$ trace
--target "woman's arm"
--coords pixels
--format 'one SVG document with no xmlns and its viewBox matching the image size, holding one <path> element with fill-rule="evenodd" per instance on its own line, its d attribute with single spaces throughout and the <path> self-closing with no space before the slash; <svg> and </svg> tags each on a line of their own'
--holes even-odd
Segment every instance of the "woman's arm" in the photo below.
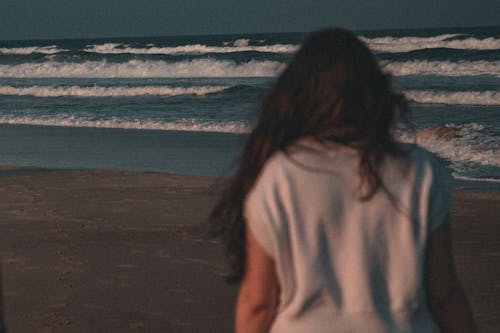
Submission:
<svg viewBox="0 0 500 333">
<path fill-rule="evenodd" d="M 246 230 L 246 258 L 245 273 L 240 288 L 237 302 L 236 313 L 236 332 L 240 333 L 267 332 L 269 329 L 274 318 L 278 302 L 279 286 L 275 271 L 275 265 L 273 260 L 258 243 L 248 227 Z"/>
<path fill-rule="evenodd" d="M 458 279 L 456 274 L 452 255 L 450 229 L 450 219 L 448 214 L 445 220 L 435 231 L 431 232 L 428 242 L 424 275 L 424 279 L 428 302 L 432 314 L 435 321 L 443 333 L 450 332 L 477 332 L 472 313 L 463 290 Z"/>
</svg>

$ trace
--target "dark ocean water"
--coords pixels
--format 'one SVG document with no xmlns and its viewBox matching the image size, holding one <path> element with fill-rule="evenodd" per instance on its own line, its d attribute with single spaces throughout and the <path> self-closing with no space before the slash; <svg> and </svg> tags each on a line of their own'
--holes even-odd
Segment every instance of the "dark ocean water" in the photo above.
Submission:
<svg viewBox="0 0 500 333">
<path fill-rule="evenodd" d="M 172 172 L 205 175 L 223 175 L 228 173 L 260 100 L 305 37 L 304 33 L 277 34 L 157 37 L 151 38 L 123 38 L 80 40 L 0 41 L 0 137 L 0 165 L 27 165 L 81 168 L 91 167 Z M 375 53 L 383 68 L 392 74 L 395 87 L 404 92 L 411 101 L 416 132 L 412 134 L 399 133 L 400 140 L 412 141 L 416 136 L 420 144 L 441 156 L 457 180 L 480 180 L 500 185 L 500 27 L 374 31 L 357 32 Z"/>
</svg>

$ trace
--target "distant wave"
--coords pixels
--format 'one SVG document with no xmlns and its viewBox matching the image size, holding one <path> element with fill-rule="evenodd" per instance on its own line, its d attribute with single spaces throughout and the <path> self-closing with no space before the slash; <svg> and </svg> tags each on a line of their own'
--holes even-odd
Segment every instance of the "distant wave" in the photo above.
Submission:
<svg viewBox="0 0 500 333">
<path fill-rule="evenodd" d="M 500 77 L 500 61 L 461 61 L 457 62 L 443 61 L 406 61 L 404 62 L 383 62 L 382 67 L 387 71 L 396 76 L 415 75 L 428 75 L 451 76 L 466 76 L 487 75 L 491 75 L 496 77 Z"/>
<path fill-rule="evenodd" d="M 266 40 L 252 40 L 244 38 L 228 42 L 224 42 L 220 45 L 191 44 L 172 46 L 158 46 L 152 43 L 139 46 L 126 43 L 112 43 L 92 44 L 74 49 L 72 51 L 83 51 L 102 54 L 123 54 L 178 55 L 218 53 L 254 52 L 288 54 L 296 52 L 300 46 L 299 44 L 264 44 Z M 396 53 L 427 49 L 443 48 L 469 50 L 500 50 L 500 39 L 492 37 L 482 39 L 461 34 L 443 34 L 443 35 L 424 37 L 396 37 L 388 36 L 371 38 L 363 36 L 359 36 L 372 50 L 377 52 Z M 0 54 L 10 54 L 25 55 L 38 53 L 45 54 L 53 54 L 70 51 L 68 49 L 60 48 L 54 44 L 45 46 L 7 47 L 0 48 Z"/>
<path fill-rule="evenodd" d="M 4 115 L 0 117 L 0 124 L 23 125 L 53 126 L 62 127 L 77 127 L 100 128 L 113 128 L 130 129 L 153 130 L 176 131 L 193 131 L 210 132 L 233 133 L 246 133 L 249 129 L 248 123 L 241 121 L 225 122 L 207 121 L 203 121 L 195 119 L 185 119 L 174 121 L 164 121 L 137 119 L 120 119 L 116 118 L 99 120 L 82 119 L 74 116 L 61 116 L 41 117 Z"/>
<path fill-rule="evenodd" d="M 68 51 L 68 50 L 59 48 L 55 45 L 52 45 L 48 46 L 38 46 L 24 47 L 4 48 L 0 48 L 0 54 L 9 54 L 26 55 L 35 53 L 50 54 L 56 54 L 56 53 Z"/>
<path fill-rule="evenodd" d="M 13 95 L 24 96 L 47 97 L 60 97 L 64 96 L 81 97 L 107 97 L 130 96 L 166 96 L 189 95 L 205 95 L 220 92 L 230 88 L 230 86 L 203 86 L 181 87 L 157 86 L 129 87 L 115 86 L 111 87 L 93 86 L 89 87 L 71 86 L 66 87 L 48 86 L 14 87 L 10 86 L 0 86 L 0 95 Z"/>
<path fill-rule="evenodd" d="M 493 106 L 500 105 L 500 92 L 496 91 L 468 91 L 454 92 L 432 91 L 426 91 L 411 90 L 407 91 L 404 91 L 404 93 L 410 101 L 422 104 L 437 104 L 460 105 L 482 105 Z"/>
<path fill-rule="evenodd" d="M 230 45 L 237 46 L 246 46 L 250 45 L 250 42 L 256 42 L 260 44 L 264 43 L 267 40 L 263 39 L 257 40 L 253 40 L 245 38 L 241 38 L 233 41 L 227 41 L 223 42 L 223 45 L 226 46 Z"/>
<path fill-rule="evenodd" d="M 435 61 L 452 61 L 456 62 L 461 61 L 500 61 L 500 52 L 497 50 L 473 50 L 457 49 L 435 48 L 433 49 L 422 49 L 405 52 L 379 53 L 377 56 L 378 59 L 386 61 L 408 61 L 412 60 L 414 61 L 418 60 Z"/>
<path fill-rule="evenodd" d="M 86 87 L 78 86 L 32 86 L 26 87 L 0 86 L 0 95 L 45 97 L 103 97 L 146 96 L 163 96 L 194 95 L 201 96 L 233 89 L 236 86 L 200 86 L 182 87 L 160 86 L 142 86 L 138 87 L 122 86 L 112 86 L 108 87 L 100 86 L 90 86 Z M 433 91 L 409 90 L 403 92 L 411 102 L 422 104 L 472 105 L 484 105 L 491 106 L 500 105 L 500 92 L 494 91 L 485 91 L 479 92 L 471 91 L 453 92 Z"/>
<path fill-rule="evenodd" d="M 459 39 L 451 39 L 462 35 L 456 34 L 446 34 L 432 37 L 384 37 L 370 38 L 362 37 L 372 50 L 382 52 L 405 52 L 423 49 L 440 48 L 464 49 L 487 50 L 491 50 L 500 49 L 500 40 L 492 37 L 481 39 L 471 37 Z"/>
<path fill-rule="evenodd" d="M 43 77 L 52 78 L 58 77 L 63 78 L 81 77 L 92 78 L 138 78 L 147 77 L 151 78 L 200 77 L 269 77 L 277 75 L 284 67 L 284 63 L 273 61 L 251 61 L 243 63 L 238 63 L 228 60 L 220 61 L 212 59 L 194 59 L 196 60 L 167 63 L 163 61 L 150 61 L 132 60 L 121 63 L 110 63 L 106 61 L 89 61 L 81 63 L 58 62 L 52 61 L 41 63 L 27 63 L 12 65 L 0 65 L 0 77 L 31 78 Z"/>
<path fill-rule="evenodd" d="M 32 78 L 43 77 L 55 77 L 66 78 L 77 77 L 100 78 L 135 78 L 148 77 L 152 78 L 199 77 L 272 77 L 278 75 L 286 65 L 282 62 L 266 60 L 261 61 L 253 60 L 242 63 L 238 63 L 228 60 L 217 60 L 210 58 L 205 58 L 186 61 L 175 62 L 132 60 L 120 63 L 112 63 L 104 60 L 98 61 L 89 61 L 81 63 L 51 61 L 40 63 L 25 63 L 13 65 L 0 65 L 0 77 Z M 441 61 L 408 61 L 404 62 L 382 62 L 382 67 L 396 76 L 417 75 L 462 76 L 489 75 L 500 77 L 500 61 L 461 61 L 457 62 Z"/>
<path fill-rule="evenodd" d="M 299 49 L 297 45 L 284 44 L 264 45 L 252 46 L 248 44 L 247 40 L 240 40 L 235 42 L 232 46 L 210 46 L 199 44 L 186 45 L 170 47 L 162 47 L 150 46 L 146 48 L 140 48 L 132 47 L 127 44 L 112 43 L 108 43 L 96 45 L 90 45 L 83 49 L 87 52 L 90 52 L 104 54 L 159 54 L 170 55 L 217 53 L 248 52 L 246 51 L 273 53 L 292 53 Z"/>
</svg>

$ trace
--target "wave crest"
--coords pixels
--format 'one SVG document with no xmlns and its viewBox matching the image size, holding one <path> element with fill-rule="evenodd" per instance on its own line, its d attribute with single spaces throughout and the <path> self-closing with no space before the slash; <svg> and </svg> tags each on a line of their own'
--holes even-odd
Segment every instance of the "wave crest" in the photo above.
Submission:
<svg viewBox="0 0 500 333">
<path fill-rule="evenodd" d="M 403 133 L 399 133 L 398 138 L 403 141 L 413 143 L 415 139 L 419 145 L 452 162 L 455 170 L 459 171 L 463 163 L 473 162 L 485 166 L 489 166 L 500 167 L 500 155 L 497 151 L 497 148 L 500 143 L 498 139 L 492 139 L 491 135 L 485 132 L 485 126 L 475 123 L 460 125 L 449 124 L 444 126 L 440 126 L 421 129 L 416 132 L 415 136 Z"/>
<path fill-rule="evenodd" d="M 108 97 L 131 96 L 160 96 L 195 95 L 200 96 L 220 92 L 232 87 L 229 86 L 204 86 L 182 87 L 158 86 L 130 87 L 126 87 L 116 86 L 110 87 L 94 86 L 90 87 L 70 86 L 66 87 L 48 86 L 16 87 L 8 86 L 0 86 L 0 95 L 34 96 L 37 97 L 61 97 L 65 96 L 78 97 Z"/>
<path fill-rule="evenodd" d="M 451 76 L 466 76 L 489 75 L 500 77 L 500 61 L 461 61 L 457 62 L 441 61 L 407 61 L 405 62 L 383 62 L 382 65 L 383 69 L 396 76 L 417 75 L 428 75 Z"/>
<path fill-rule="evenodd" d="M 410 101 L 422 104 L 436 104 L 459 105 L 482 105 L 493 106 L 500 105 L 500 93 L 496 91 L 468 91 L 454 92 L 432 91 L 422 91 L 411 90 L 403 92 Z"/>
<path fill-rule="evenodd" d="M 161 47 L 151 46 L 147 48 L 139 48 L 131 47 L 127 44 L 109 43 L 87 46 L 83 51 L 103 54 L 151 54 L 174 55 L 195 54 L 218 53 L 250 52 L 248 51 L 268 53 L 293 53 L 298 49 L 298 45 L 284 44 L 264 45 L 254 46 L 248 45 L 248 40 L 242 39 L 234 42 L 233 46 L 209 46 L 201 44 L 192 44 L 170 47 Z"/>
<path fill-rule="evenodd" d="M 228 60 L 217 60 L 210 58 L 205 58 L 188 61 L 173 62 L 157 61 L 131 60 L 126 62 L 114 63 L 103 61 L 89 61 L 80 63 L 51 61 L 40 63 L 25 63 L 13 65 L 0 65 L 0 77 L 31 78 L 43 77 L 52 78 L 70 78 L 74 77 L 93 78 L 155 78 L 218 77 L 272 77 L 278 75 L 284 68 L 286 64 L 281 62 L 268 60 L 259 61 L 253 60 L 242 63 L 238 63 Z M 500 77 L 500 61 L 462 61 L 458 62 L 438 61 L 407 61 L 405 62 L 383 62 L 382 67 L 396 76 L 417 75 L 464 76 L 490 75 L 491 76 Z"/>
<path fill-rule="evenodd" d="M 51 45 L 47 46 L 40 46 L 24 47 L 4 48 L 0 48 L 0 54 L 4 54 L 25 55 L 37 53 L 48 54 L 56 54 L 56 53 L 68 51 L 67 49 L 61 49 L 59 48 L 55 45 Z"/>
<path fill-rule="evenodd" d="M 369 45 L 370 49 L 380 52 L 388 52 L 392 53 L 399 52 L 406 52 L 423 49 L 440 48 L 465 49 L 476 50 L 491 50 L 500 49 L 500 39 L 498 39 L 491 37 L 480 39 L 472 37 L 460 39 L 451 39 L 462 35 L 458 34 L 446 34 L 432 37 L 386 37 L 370 38 L 362 37 L 362 39 Z"/>
<path fill-rule="evenodd" d="M 299 44 L 264 44 L 265 40 L 251 40 L 247 38 L 242 38 L 229 42 L 224 42 L 220 45 L 190 44 L 171 46 L 158 46 L 152 43 L 142 46 L 132 46 L 126 43 L 118 43 L 112 42 L 82 46 L 72 49 L 76 51 L 83 51 L 101 54 L 176 55 L 219 53 L 250 52 L 289 54 L 297 51 L 300 46 Z M 477 50 L 500 50 L 500 39 L 492 37 L 482 39 L 461 34 L 444 34 L 435 36 L 423 37 L 412 36 L 408 37 L 396 37 L 388 36 L 371 38 L 363 36 L 359 36 L 373 51 L 393 53 L 406 52 L 425 49 L 442 48 Z M 28 55 L 37 53 L 46 54 L 53 54 L 70 51 L 69 49 L 60 48 L 54 44 L 45 46 L 7 47 L 0 48 L 0 54 Z"/>
<path fill-rule="evenodd" d="M 147 120 L 135 119 L 122 119 L 116 118 L 96 120 L 84 119 L 78 117 L 62 115 L 58 116 L 35 117 L 27 116 L 11 116 L 5 115 L 0 117 L 0 124 L 21 125 L 53 126 L 58 127 L 75 127 L 98 128 L 132 129 L 149 130 L 180 131 L 212 132 L 231 133 L 245 133 L 249 131 L 249 126 L 247 122 L 241 121 L 226 122 L 224 123 L 212 121 L 203 121 L 195 119 L 184 119 L 173 121 Z"/>
<path fill-rule="evenodd" d="M 145 77 L 152 78 L 216 77 L 269 77 L 277 75 L 284 67 L 284 63 L 273 61 L 258 61 L 254 60 L 244 63 L 238 63 L 226 60 L 220 61 L 212 59 L 196 59 L 189 61 L 173 62 L 132 60 L 121 63 L 110 63 L 106 61 L 89 61 L 81 63 L 72 63 L 51 61 L 42 63 L 26 63 L 14 65 L 0 65 L 0 77 L 31 78 L 43 77 L 50 78 L 71 78 L 75 77 L 92 78 L 141 78 Z"/>
</svg>

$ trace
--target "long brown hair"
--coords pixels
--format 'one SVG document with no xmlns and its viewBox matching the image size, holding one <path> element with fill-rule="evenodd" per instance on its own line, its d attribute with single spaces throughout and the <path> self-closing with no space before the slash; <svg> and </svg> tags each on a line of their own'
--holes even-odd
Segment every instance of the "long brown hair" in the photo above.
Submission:
<svg viewBox="0 0 500 333">
<path fill-rule="evenodd" d="M 360 157 L 359 171 L 362 181 L 367 184 L 368 191 L 361 196 L 359 200 L 369 200 L 379 189 L 384 187 L 378 172 L 378 167 L 384 154 L 399 154 L 391 133 L 392 126 L 398 113 L 406 113 L 407 107 L 404 97 L 391 91 L 389 79 L 380 69 L 375 58 L 366 45 L 352 33 L 344 29 L 336 28 L 320 30 L 309 36 L 287 66 L 262 104 L 256 125 L 248 137 L 235 174 L 228 182 L 210 217 L 212 234 L 222 238 L 226 246 L 226 251 L 232 271 L 229 281 L 238 282 L 244 273 L 245 251 L 245 223 L 243 215 L 244 202 L 262 168 L 271 155 L 280 150 L 284 151 L 297 139 L 306 136 L 353 146 L 359 151 Z"/>
</svg>

